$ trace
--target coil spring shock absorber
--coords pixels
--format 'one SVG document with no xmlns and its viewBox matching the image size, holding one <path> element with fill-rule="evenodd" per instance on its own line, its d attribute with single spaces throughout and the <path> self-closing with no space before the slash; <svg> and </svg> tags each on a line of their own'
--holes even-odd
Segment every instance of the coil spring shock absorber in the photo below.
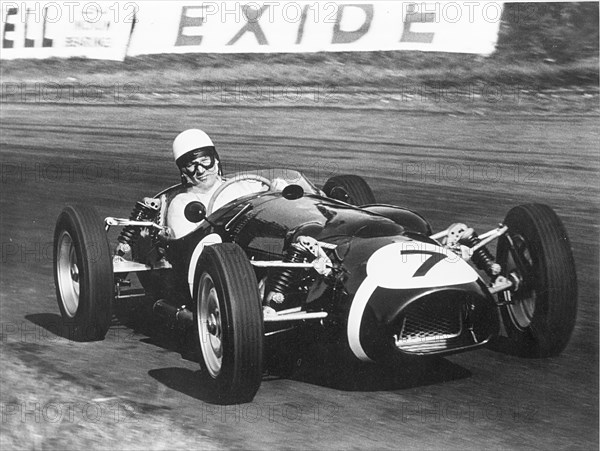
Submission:
<svg viewBox="0 0 600 451">
<path fill-rule="evenodd" d="M 501 266 L 496 261 L 486 246 L 482 246 L 474 252 L 471 258 L 472 260 L 479 269 L 484 271 L 490 278 L 494 279 L 501 273 Z M 460 244 L 467 246 L 471 248 L 477 245 L 481 241 L 474 229 L 468 228 L 464 232 L 459 241 Z"/>
<path fill-rule="evenodd" d="M 116 250 L 116 254 L 121 257 L 131 250 L 131 246 L 139 236 L 140 228 L 135 226 L 125 226 L 117 240 L 119 243 Z M 147 220 L 152 219 L 153 215 L 156 214 L 156 210 L 142 202 L 138 201 L 135 205 L 129 219 L 135 221 Z"/>
<path fill-rule="evenodd" d="M 267 294 L 268 292 L 267 301 L 272 301 L 278 304 L 282 303 L 285 299 L 285 295 L 299 270 L 291 268 L 286 268 L 277 271 L 269 277 L 266 288 Z M 293 243 L 288 249 L 283 259 L 283 262 L 290 263 L 302 263 L 307 255 L 307 251 L 303 247 L 296 243 Z"/>
</svg>

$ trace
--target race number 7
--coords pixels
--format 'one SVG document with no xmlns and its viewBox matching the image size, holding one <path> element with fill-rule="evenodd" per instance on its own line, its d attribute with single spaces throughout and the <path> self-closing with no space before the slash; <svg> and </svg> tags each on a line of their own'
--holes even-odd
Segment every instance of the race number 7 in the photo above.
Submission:
<svg viewBox="0 0 600 451">
<path fill-rule="evenodd" d="M 412 277 L 422 277 L 426 275 L 435 265 L 446 258 L 446 254 L 438 252 L 423 250 L 401 250 L 401 255 L 430 255 L 430 257 L 424 261 L 422 265 L 416 270 Z"/>
</svg>

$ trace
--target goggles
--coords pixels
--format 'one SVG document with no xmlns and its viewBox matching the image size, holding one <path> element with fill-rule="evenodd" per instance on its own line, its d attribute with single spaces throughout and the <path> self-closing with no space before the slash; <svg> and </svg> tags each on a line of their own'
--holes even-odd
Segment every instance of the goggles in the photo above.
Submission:
<svg viewBox="0 0 600 451">
<path fill-rule="evenodd" d="M 206 170 L 210 170 L 214 167 L 216 160 L 213 155 L 207 155 L 201 156 L 196 158 L 189 162 L 184 165 L 183 168 L 188 174 L 195 174 L 198 170 L 199 166 Z"/>
</svg>

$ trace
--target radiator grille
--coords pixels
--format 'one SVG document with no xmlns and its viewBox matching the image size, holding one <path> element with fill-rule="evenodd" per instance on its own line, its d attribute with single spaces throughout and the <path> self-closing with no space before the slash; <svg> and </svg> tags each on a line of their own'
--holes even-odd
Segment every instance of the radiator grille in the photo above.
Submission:
<svg viewBox="0 0 600 451">
<path fill-rule="evenodd" d="M 399 349 L 409 352 L 427 353 L 446 349 L 464 333 L 465 313 L 465 302 L 445 302 L 438 300 L 421 300 L 407 307 L 403 313 L 398 332 L 394 336 L 396 345 Z"/>
</svg>

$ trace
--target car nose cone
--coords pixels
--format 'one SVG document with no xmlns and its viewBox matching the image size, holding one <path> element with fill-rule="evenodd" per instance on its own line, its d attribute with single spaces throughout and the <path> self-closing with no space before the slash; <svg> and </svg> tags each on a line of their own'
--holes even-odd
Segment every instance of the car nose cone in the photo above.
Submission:
<svg viewBox="0 0 600 451">
<path fill-rule="evenodd" d="M 372 254 L 367 263 L 367 277 L 373 281 L 376 285 L 384 288 L 397 289 L 425 288 L 449 285 L 458 285 L 473 282 L 479 278 L 477 272 L 460 257 L 450 250 L 430 243 L 409 240 L 386 245 Z"/>
</svg>

